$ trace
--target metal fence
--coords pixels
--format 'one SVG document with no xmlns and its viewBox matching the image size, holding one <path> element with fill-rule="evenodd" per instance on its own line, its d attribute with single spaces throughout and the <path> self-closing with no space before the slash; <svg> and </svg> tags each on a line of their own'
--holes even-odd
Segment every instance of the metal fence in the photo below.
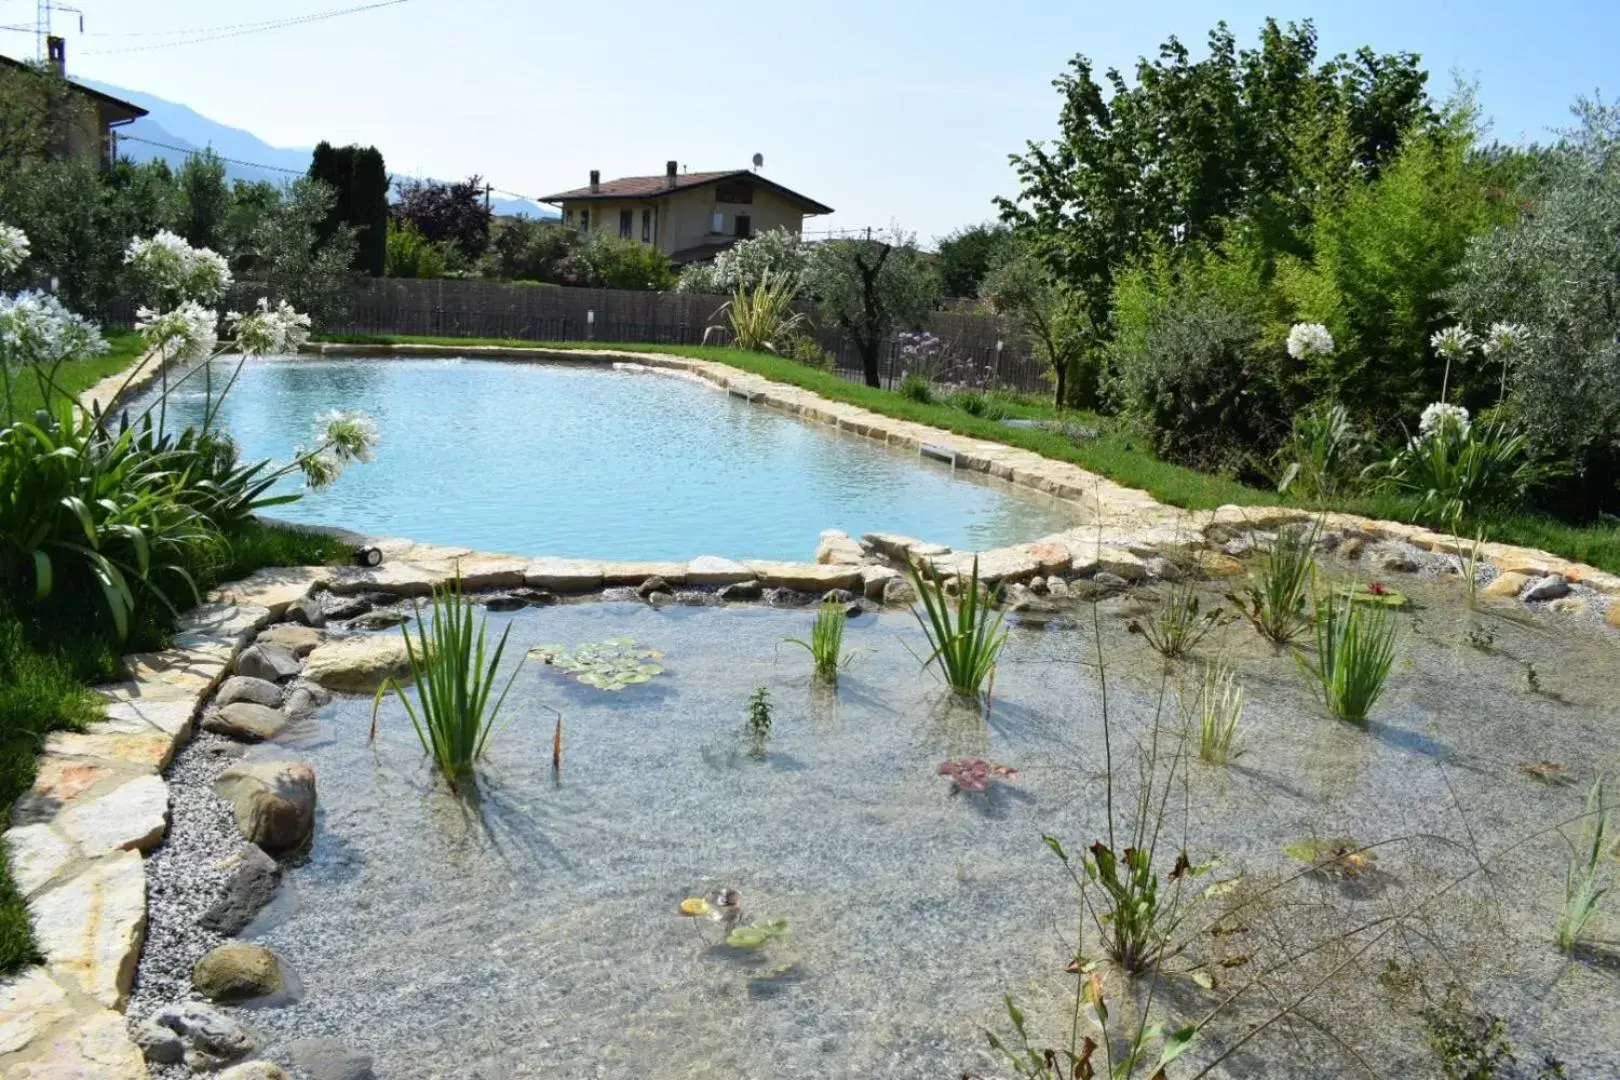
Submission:
<svg viewBox="0 0 1620 1080">
<path fill-rule="evenodd" d="M 572 342 L 701 344 L 710 326 L 721 324 L 723 328 L 707 336 L 710 344 L 728 344 L 731 338 L 721 309 L 724 297 L 446 279 L 364 279 L 355 285 L 348 315 L 323 329 L 343 335 L 404 335 Z M 935 312 L 925 328 L 943 341 L 944 358 L 924 374 L 937 385 L 970 385 L 1039 393 L 1049 389 L 1045 369 L 1005 319 L 978 313 Z M 813 337 L 833 356 L 836 373 L 857 382 L 864 377 L 860 355 L 844 333 L 817 323 Z M 880 380 L 892 389 L 904 377 L 906 361 L 895 342 L 889 342 L 880 359 Z M 815 321 L 814 306 L 805 309 Z"/>
</svg>

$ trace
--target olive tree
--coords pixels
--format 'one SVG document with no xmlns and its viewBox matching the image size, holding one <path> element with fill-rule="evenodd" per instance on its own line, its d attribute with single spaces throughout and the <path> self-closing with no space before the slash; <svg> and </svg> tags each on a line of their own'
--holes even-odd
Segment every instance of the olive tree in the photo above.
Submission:
<svg viewBox="0 0 1620 1080">
<path fill-rule="evenodd" d="M 836 325 L 850 338 L 861 358 L 865 382 L 870 387 L 880 387 L 879 363 L 883 348 L 898 329 L 918 326 L 935 307 L 941 289 L 936 273 L 922 258 L 913 238 L 897 231 L 888 238 L 846 239 L 829 240 L 810 246 L 803 284 L 819 303 L 821 318 Z"/>
<path fill-rule="evenodd" d="M 995 311 L 1010 316 L 1036 352 L 1050 368 L 1054 379 L 1054 404 L 1061 409 L 1068 401 L 1068 376 L 1072 366 L 1081 361 L 1095 337 L 1084 294 L 1052 273 L 1050 268 L 1028 253 L 1019 253 L 988 272 L 981 287 L 981 296 Z"/>
</svg>

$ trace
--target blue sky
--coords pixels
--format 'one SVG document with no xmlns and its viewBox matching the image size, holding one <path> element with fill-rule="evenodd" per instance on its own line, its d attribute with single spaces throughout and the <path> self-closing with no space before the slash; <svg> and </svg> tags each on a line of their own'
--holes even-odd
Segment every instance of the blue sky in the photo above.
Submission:
<svg viewBox="0 0 1620 1080">
<path fill-rule="evenodd" d="M 876 0 L 789 4 L 618 0 L 602 5 L 544 0 L 410 0 L 386 8 L 264 33 L 144 51 L 115 51 L 185 40 L 166 32 L 252 23 L 351 6 L 366 0 L 75 0 L 86 16 L 83 36 L 73 15 L 57 16 L 68 39 L 70 72 L 157 94 L 281 145 L 358 141 L 376 144 L 394 171 L 444 177 L 480 173 L 505 190 L 538 195 L 583 184 L 591 167 L 609 176 L 654 173 L 672 156 L 694 170 L 746 166 L 755 151 L 765 155 L 766 174 L 839 210 L 810 227 L 903 226 L 925 240 L 993 215 L 990 199 L 1015 189 L 1006 155 L 1054 133 L 1058 101 L 1049 83 L 1077 51 L 1103 66 L 1127 67 L 1173 32 L 1198 49 L 1214 21 L 1224 17 L 1247 42 L 1266 16 L 1315 19 L 1327 53 L 1360 46 L 1421 52 L 1441 93 L 1455 72 L 1476 81 L 1495 135 L 1506 140 L 1536 139 L 1565 124 L 1574 98 L 1601 90 L 1614 97 L 1620 9 L 1618 0 L 1370 0 L 1300 3 L 1011 0 L 997 5 L 952 0 Z M 32 22 L 36 0 L 0 0 L 0 24 Z M 0 53 L 31 55 L 32 37 L 0 31 Z"/>
</svg>

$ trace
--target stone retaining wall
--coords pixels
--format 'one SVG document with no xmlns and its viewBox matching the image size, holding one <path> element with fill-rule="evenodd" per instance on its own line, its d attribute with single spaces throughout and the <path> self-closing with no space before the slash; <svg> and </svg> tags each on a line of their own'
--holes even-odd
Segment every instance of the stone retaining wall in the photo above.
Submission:
<svg viewBox="0 0 1620 1080">
<path fill-rule="evenodd" d="M 380 567 L 266 569 L 221 590 L 182 620 L 171 649 L 126 658 L 127 681 L 101 688 L 105 717 L 82 733 L 57 733 L 48 738 L 35 786 L 19 800 L 6 838 L 17 882 L 30 902 L 46 962 L 0 984 L 0 1077 L 38 1080 L 89 1077 L 130 1080 L 147 1076 L 141 1054 L 127 1034 L 123 1014 L 147 922 L 143 853 L 162 841 L 168 825 L 168 791 L 161 774 L 178 746 L 190 737 L 202 706 L 255 635 L 314 590 L 419 596 L 458 577 L 468 589 L 531 587 L 571 593 L 638 584 L 656 575 L 672 585 L 720 586 L 744 582 L 807 591 L 846 589 L 879 599 L 897 572 L 880 561 L 908 556 L 948 573 L 963 572 L 976 559 L 984 578 L 1009 584 L 1046 575 L 1108 572 L 1130 581 L 1143 578 L 1146 561 L 1162 553 L 1184 554 L 1215 574 L 1237 572 L 1236 563 L 1215 549 L 1228 533 L 1268 528 L 1310 516 L 1295 509 L 1225 507 L 1208 513 L 1179 510 L 1079 468 L 1009 446 L 890 418 L 705 360 L 607 350 L 564 351 L 408 346 L 386 348 L 318 346 L 320 353 L 388 353 L 640 364 L 689 372 L 771 408 L 920 453 L 924 445 L 954 455 L 956 464 L 1075 502 L 1091 520 L 1086 526 L 992 551 L 966 553 L 893 534 L 872 534 L 859 543 L 840 533 L 824 534 L 814 563 L 767 562 L 706 556 L 683 563 L 633 563 L 491 554 L 400 540 L 379 542 L 386 560 Z M 1481 557 L 1506 574 L 1558 575 L 1602 593 L 1620 596 L 1620 578 L 1540 551 L 1487 543 Z M 1432 552 L 1458 554 L 1471 543 L 1417 527 L 1331 513 L 1325 527 L 1348 536 L 1405 542 Z M 82 407 L 109 407 L 128 373 L 105 381 L 82 398 Z"/>
</svg>

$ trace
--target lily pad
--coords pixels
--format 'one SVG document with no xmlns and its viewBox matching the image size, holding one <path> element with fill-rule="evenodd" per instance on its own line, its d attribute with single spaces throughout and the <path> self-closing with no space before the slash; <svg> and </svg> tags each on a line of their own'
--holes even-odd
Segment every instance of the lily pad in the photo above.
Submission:
<svg viewBox="0 0 1620 1080">
<path fill-rule="evenodd" d="M 1346 591 L 1352 602 L 1395 609 L 1405 608 L 1410 602 L 1405 594 L 1376 582 L 1356 586 Z"/>
<path fill-rule="evenodd" d="M 726 940 L 726 944 L 734 948 L 749 949 L 758 948 L 773 939 L 787 934 L 788 920 L 784 918 L 776 918 L 735 928 L 731 931 Z"/>
<path fill-rule="evenodd" d="M 1283 851 L 1301 862 L 1308 864 L 1313 872 L 1333 877 L 1358 878 L 1371 871 L 1377 856 L 1357 841 L 1347 837 L 1329 839 L 1307 838 L 1285 846 Z"/>
<path fill-rule="evenodd" d="M 645 683 L 665 671 L 663 666 L 655 662 L 664 655 L 658 650 L 637 648 L 632 638 L 618 637 L 599 642 L 581 645 L 571 650 L 561 645 L 541 645 L 530 650 L 530 655 L 576 679 L 581 684 L 605 691 L 619 691 L 629 686 Z"/>
<path fill-rule="evenodd" d="M 693 917 L 700 917 L 708 915 L 711 910 L 711 906 L 706 899 L 699 897 L 692 897 L 683 900 L 679 906 L 679 913 L 684 916 Z"/>
</svg>

